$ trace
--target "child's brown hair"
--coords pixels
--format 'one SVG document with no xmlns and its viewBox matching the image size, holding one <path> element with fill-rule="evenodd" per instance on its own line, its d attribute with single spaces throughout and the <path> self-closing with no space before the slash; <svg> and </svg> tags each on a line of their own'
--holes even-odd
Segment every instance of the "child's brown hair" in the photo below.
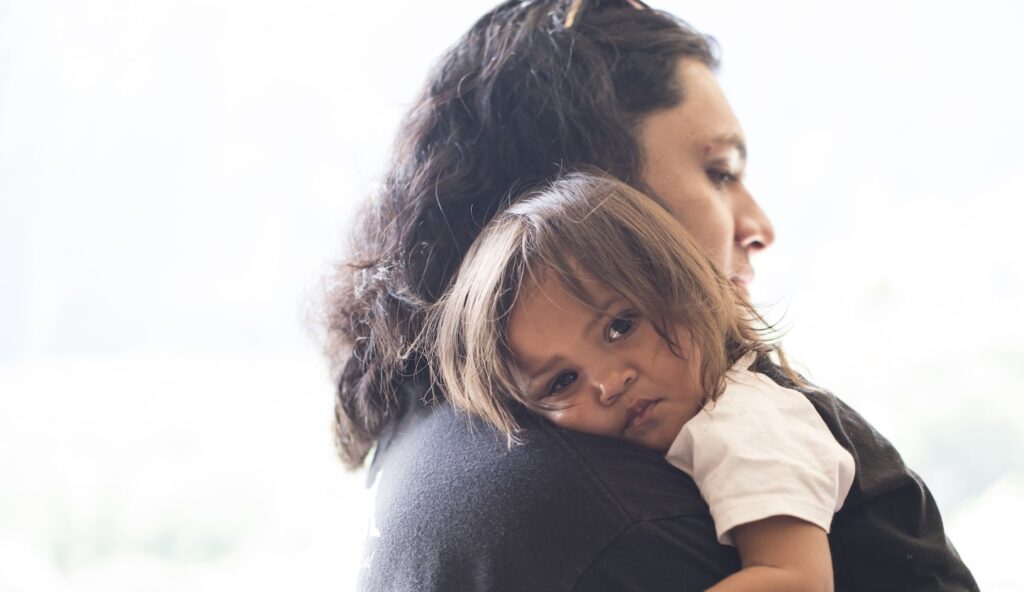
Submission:
<svg viewBox="0 0 1024 592">
<path fill-rule="evenodd" d="M 490 423 L 513 443 L 520 428 L 512 411 L 517 404 L 538 412 L 548 407 L 528 397 L 507 338 L 508 321 L 525 284 L 538 285 L 544 274 L 553 273 L 584 303 L 595 305 L 580 278 L 586 276 L 597 278 L 631 302 L 678 354 L 675 327 L 684 326 L 701 352 L 700 376 L 707 400 L 715 400 L 723 390 L 725 371 L 743 355 L 753 350 L 762 355 L 777 349 L 760 337 L 767 326 L 668 211 L 652 199 L 625 184 L 605 176 L 574 172 L 517 201 L 488 224 L 469 250 L 450 288 L 434 307 L 430 324 L 432 369 L 437 383 L 451 404 Z"/>
</svg>

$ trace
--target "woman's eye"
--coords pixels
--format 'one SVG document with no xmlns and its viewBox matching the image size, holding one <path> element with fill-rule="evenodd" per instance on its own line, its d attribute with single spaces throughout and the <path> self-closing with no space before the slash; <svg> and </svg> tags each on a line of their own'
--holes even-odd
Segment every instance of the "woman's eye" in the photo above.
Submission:
<svg viewBox="0 0 1024 592">
<path fill-rule="evenodd" d="M 632 331 L 636 322 L 635 319 L 628 317 L 616 317 L 608 324 L 608 334 L 607 336 L 610 341 L 615 341 L 623 337 Z"/>
<path fill-rule="evenodd" d="M 707 174 L 712 183 L 719 187 L 733 182 L 738 179 L 737 175 L 727 170 L 715 169 L 708 169 Z"/>
<path fill-rule="evenodd" d="M 552 395 L 556 394 L 564 390 L 570 386 L 577 380 L 577 373 L 572 371 L 561 372 L 558 376 L 557 375 L 551 383 L 547 394 Z"/>
</svg>

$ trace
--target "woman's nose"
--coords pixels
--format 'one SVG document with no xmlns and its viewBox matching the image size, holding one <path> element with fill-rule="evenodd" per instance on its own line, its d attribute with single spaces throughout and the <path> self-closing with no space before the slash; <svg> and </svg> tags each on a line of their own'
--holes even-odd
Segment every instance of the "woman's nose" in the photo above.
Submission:
<svg viewBox="0 0 1024 592">
<path fill-rule="evenodd" d="M 734 203 L 735 233 L 735 242 L 746 251 L 756 251 L 766 248 L 772 244 L 775 238 L 774 229 L 769 219 L 745 187 Z"/>
<path fill-rule="evenodd" d="M 628 391 L 630 386 L 634 383 L 637 377 L 637 372 L 631 365 L 619 363 L 606 369 L 598 378 L 595 382 L 598 392 L 598 397 L 600 402 L 605 405 L 611 405 L 622 395 Z"/>
</svg>

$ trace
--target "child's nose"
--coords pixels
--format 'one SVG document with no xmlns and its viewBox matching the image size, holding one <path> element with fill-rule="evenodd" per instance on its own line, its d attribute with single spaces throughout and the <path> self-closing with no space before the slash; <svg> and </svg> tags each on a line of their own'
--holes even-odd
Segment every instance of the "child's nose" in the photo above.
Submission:
<svg viewBox="0 0 1024 592">
<path fill-rule="evenodd" d="M 613 404 L 621 395 L 628 391 L 629 387 L 634 383 L 637 377 L 637 373 L 631 366 L 625 365 L 620 365 L 609 368 L 597 382 L 599 400 L 602 404 L 607 405 Z"/>
</svg>

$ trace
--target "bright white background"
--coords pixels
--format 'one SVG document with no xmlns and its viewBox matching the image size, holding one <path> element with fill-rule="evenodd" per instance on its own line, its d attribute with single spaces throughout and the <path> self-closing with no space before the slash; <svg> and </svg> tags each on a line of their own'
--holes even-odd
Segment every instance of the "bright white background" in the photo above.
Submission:
<svg viewBox="0 0 1024 592">
<path fill-rule="evenodd" d="M 390 139 L 433 59 L 490 6 L 488 2 L 348 2 L 320 0 L 0 0 L 0 591 L 351 590 L 368 512 L 361 474 L 345 474 L 333 455 L 330 433 L 332 387 L 305 322 L 320 274 L 337 255 L 348 217 L 378 179 Z M 843 396 L 891 438 L 932 486 L 954 540 L 985 590 L 1024 590 L 1017 551 L 1024 524 L 1024 321 L 1022 158 L 1024 17 L 1020 2 L 665 1 L 658 3 L 718 37 L 725 51 L 721 79 L 747 131 L 751 152 L 748 183 L 776 224 L 778 244 L 759 259 L 755 299 L 787 328 L 789 351 L 816 381 Z"/>
</svg>

